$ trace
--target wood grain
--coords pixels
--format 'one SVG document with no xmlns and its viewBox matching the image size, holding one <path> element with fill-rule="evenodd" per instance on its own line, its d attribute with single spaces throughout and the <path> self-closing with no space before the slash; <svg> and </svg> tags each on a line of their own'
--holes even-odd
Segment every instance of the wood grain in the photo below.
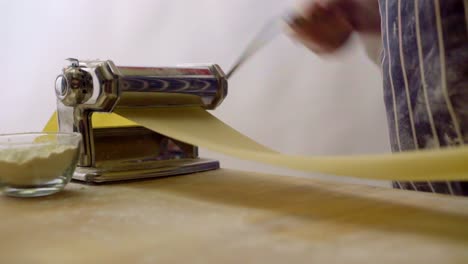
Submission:
<svg viewBox="0 0 468 264">
<path fill-rule="evenodd" d="M 468 263 L 468 199 L 356 185 L 345 185 L 300 178 L 269 175 L 223 169 L 217 171 L 146 181 L 94 186 L 70 184 L 64 192 L 53 196 L 36 199 L 18 199 L 0 196 L 0 263 L 231 263 L 393 263 L 397 262 L 418 263 Z"/>
</svg>

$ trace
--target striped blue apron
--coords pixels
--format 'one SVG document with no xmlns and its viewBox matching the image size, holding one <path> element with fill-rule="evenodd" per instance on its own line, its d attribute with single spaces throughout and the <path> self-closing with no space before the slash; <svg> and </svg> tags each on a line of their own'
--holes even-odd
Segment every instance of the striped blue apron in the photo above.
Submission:
<svg viewBox="0 0 468 264">
<path fill-rule="evenodd" d="M 384 93 L 392 150 L 396 152 L 418 149 L 447 147 L 468 144 L 468 0 L 379 0 L 380 6 L 383 50 L 381 58 L 384 87 Z M 411 190 L 434 192 L 456 195 L 468 195 L 468 182 L 395 182 L 394 187 Z"/>
</svg>

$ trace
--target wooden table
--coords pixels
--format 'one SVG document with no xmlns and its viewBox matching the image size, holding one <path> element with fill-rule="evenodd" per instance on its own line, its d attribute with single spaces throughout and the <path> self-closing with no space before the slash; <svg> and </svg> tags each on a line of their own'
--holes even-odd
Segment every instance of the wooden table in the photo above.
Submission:
<svg viewBox="0 0 468 264">
<path fill-rule="evenodd" d="M 211 172 L 137 182 L 92 186 L 73 183 L 66 187 L 66 191 L 53 196 L 35 199 L 18 199 L 0 196 L 0 263 L 242 263 L 394 263 L 398 262 L 425 263 L 468 263 L 468 199 L 356 185 L 343 185 L 302 178 L 269 175 L 223 169 Z"/>
</svg>

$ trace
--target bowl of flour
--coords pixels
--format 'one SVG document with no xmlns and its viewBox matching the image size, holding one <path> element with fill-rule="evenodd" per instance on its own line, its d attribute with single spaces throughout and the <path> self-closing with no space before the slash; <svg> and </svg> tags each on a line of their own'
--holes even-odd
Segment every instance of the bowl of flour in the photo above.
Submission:
<svg viewBox="0 0 468 264">
<path fill-rule="evenodd" d="M 61 191 L 71 179 L 77 164 L 81 138 L 81 134 L 77 133 L 22 133 L 18 134 L 6 134 L 0 135 L 0 189 L 5 195 L 19 197 L 35 197 L 49 195 Z"/>
</svg>

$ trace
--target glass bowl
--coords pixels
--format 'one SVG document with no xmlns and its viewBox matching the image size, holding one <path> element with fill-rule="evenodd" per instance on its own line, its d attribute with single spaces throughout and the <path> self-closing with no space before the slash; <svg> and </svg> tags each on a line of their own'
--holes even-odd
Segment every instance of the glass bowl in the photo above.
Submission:
<svg viewBox="0 0 468 264">
<path fill-rule="evenodd" d="M 77 133 L 22 133 L 18 134 L 6 134 L 0 135 L 0 189 L 5 195 L 17 197 L 35 197 L 49 195 L 61 191 L 70 181 L 76 167 L 78 161 L 79 147 L 81 139 L 81 134 Z"/>
</svg>

